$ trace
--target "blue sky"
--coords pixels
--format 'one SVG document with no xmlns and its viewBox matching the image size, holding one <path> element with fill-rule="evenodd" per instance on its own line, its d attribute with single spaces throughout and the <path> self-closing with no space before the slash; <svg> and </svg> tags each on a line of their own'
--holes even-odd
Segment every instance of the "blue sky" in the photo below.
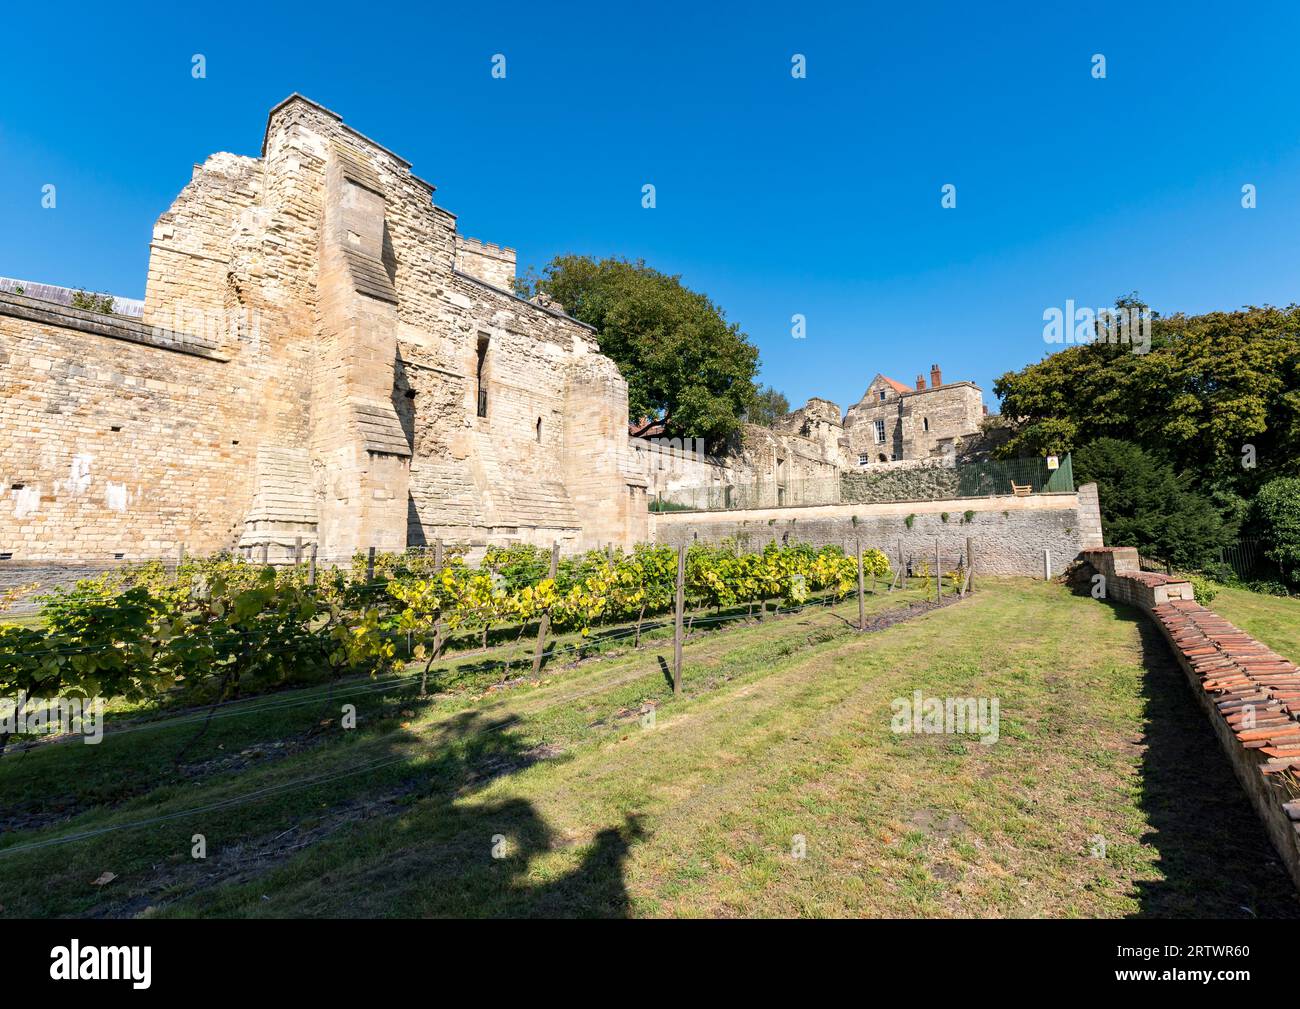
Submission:
<svg viewBox="0 0 1300 1009">
<path fill-rule="evenodd" d="M 1296 5 L 1090 4 L 909 5 L 715 4 L 342 4 L 326 0 L 296 13 L 267 3 L 227 18 L 220 7 L 48 4 L 10 18 L 0 41 L 0 274 L 142 297 L 151 226 L 209 152 L 256 154 L 269 107 L 298 90 L 411 161 L 469 235 L 517 247 L 521 268 L 567 251 L 640 257 L 710 295 L 761 347 L 763 375 L 797 403 L 817 394 L 851 405 L 878 370 L 907 383 L 937 361 L 947 380 L 971 378 L 990 392 L 995 376 L 1044 356 L 1042 311 L 1053 305 L 1105 305 L 1133 289 L 1164 314 L 1293 302 L 1300 286 L 1300 9 Z M 791 54 L 806 54 L 807 79 L 791 78 Z M 41 186 L 57 185 L 57 209 L 41 209 Z M 1241 186 L 1257 186 L 1258 208 L 1241 208 Z M 507 78 L 490 77 L 492 54 L 507 56 Z M 957 208 L 940 208 L 942 185 L 957 186 Z M 207 57 L 207 79 L 191 78 L 192 54 Z M 643 184 L 657 186 L 657 208 L 641 208 Z M 806 316 L 807 338 L 792 339 L 790 317 Z M 1092 54 L 1106 55 L 1106 79 L 1091 77 Z"/>
</svg>

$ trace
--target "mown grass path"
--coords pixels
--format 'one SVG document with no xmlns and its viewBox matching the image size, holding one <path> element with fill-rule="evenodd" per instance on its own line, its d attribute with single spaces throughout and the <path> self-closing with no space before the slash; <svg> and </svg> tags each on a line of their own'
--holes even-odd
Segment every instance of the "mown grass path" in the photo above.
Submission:
<svg viewBox="0 0 1300 1009">
<path fill-rule="evenodd" d="M 673 699 L 661 661 L 672 654 L 663 644 L 547 671 L 538 683 L 502 690 L 466 689 L 417 702 L 403 684 L 358 701 L 359 729 L 328 728 L 277 755 L 270 732 L 293 738 L 320 722 L 317 709 L 285 731 L 285 712 L 228 720 L 240 760 L 78 811 L 66 822 L 17 831 L 0 839 L 0 904 L 11 914 L 424 915 L 1292 915 L 1297 901 L 1177 672 L 1135 613 L 1070 594 L 1058 585 L 988 578 L 973 598 L 867 635 L 853 631 L 856 603 L 714 633 L 686 646 L 685 694 Z M 953 735 L 896 735 L 890 730 L 891 701 L 919 690 L 927 696 L 998 697 L 1001 735 L 992 745 Z M 96 785 L 79 800 L 93 800 L 114 766 L 149 778 L 147 732 L 96 748 L 77 746 L 16 771 L 0 760 L 0 786 L 55 780 L 77 797 L 77 770 Z M 178 813 L 178 818 L 54 847 L 9 851 L 12 846 Z M 262 788 L 267 797 L 187 815 Z M 205 835 L 208 859 L 190 858 L 195 833 Z M 872 598 L 873 611 L 905 602 L 896 595 Z M 106 871 L 118 877 L 101 888 L 90 883 Z M 803 837 L 805 856 L 791 854 L 796 835 Z"/>
</svg>

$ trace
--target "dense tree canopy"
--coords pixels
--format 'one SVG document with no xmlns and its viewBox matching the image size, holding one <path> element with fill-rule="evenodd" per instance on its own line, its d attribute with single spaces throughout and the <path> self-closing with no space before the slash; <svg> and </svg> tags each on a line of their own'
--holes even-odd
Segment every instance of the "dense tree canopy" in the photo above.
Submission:
<svg viewBox="0 0 1300 1009">
<path fill-rule="evenodd" d="M 1131 546 L 1181 567 L 1202 568 L 1217 561 L 1219 548 L 1236 533 L 1207 499 L 1189 488 L 1189 479 L 1176 475 L 1174 469 L 1134 443 L 1111 438 L 1101 438 L 1078 450 L 1073 457 L 1074 474 L 1079 482 L 1097 482 L 1104 533 L 1108 543 Z"/>
<path fill-rule="evenodd" d="M 1014 433 L 1002 453 L 1009 457 L 1069 452 L 1104 437 L 1131 440 L 1188 477 L 1201 490 L 1249 497 L 1267 478 L 1300 473 L 1300 305 L 1280 309 L 1268 307 L 1193 316 L 1177 315 L 1153 320 L 1151 352 L 1137 355 L 1129 346 L 1098 342 L 1070 346 L 1023 370 L 1003 374 L 993 385 Z"/>
<path fill-rule="evenodd" d="M 522 281 L 521 294 L 544 292 L 563 306 L 570 315 L 596 328 L 601 350 L 616 362 L 629 384 L 630 417 L 663 418 L 667 435 L 678 437 L 701 437 L 714 446 L 738 435 L 743 421 L 755 409 L 758 350 L 708 297 L 685 287 L 678 278 L 647 267 L 644 262 L 612 258 L 597 261 L 585 256 L 567 255 L 554 258 L 540 276 Z"/>
<path fill-rule="evenodd" d="M 751 408 L 747 418 L 750 422 L 770 427 L 780 418 L 786 416 L 790 411 L 789 401 L 785 395 L 770 385 L 758 391 L 754 404 Z"/>
<path fill-rule="evenodd" d="M 1252 503 L 1252 517 L 1265 542 L 1267 556 L 1278 565 L 1287 579 L 1300 584 L 1300 478 L 1284 478 L 1273 480 L 1264 485 Z"/>
<path fill-rule="evenodd" d="M 1277 478 L 1300 475 L 1300 305 L 1153 318 L 1149 353 L 1135 353 L 1132 346 L 1096 340 L 1069 346 L 1024 369 L 1002 375 L 994 384 L 1011 437 L 999 451 L 1008 458 L 1074 451 L 1076 478 L 1098 480 L 1109 543 L 1132 543 L 1180 564 L 1211 560 L 1210 542 L 1230 538 L 1244 520 L 1247 532 L 1273 537 L 1261 509 L 1250 504 L 1268 481 L 1288 490 L 1297 482 Z M 1282 490 L 1272 489 L 1269 500 L 1280 499 L 1270 516 L 1280 516 Z"/>
</svg>

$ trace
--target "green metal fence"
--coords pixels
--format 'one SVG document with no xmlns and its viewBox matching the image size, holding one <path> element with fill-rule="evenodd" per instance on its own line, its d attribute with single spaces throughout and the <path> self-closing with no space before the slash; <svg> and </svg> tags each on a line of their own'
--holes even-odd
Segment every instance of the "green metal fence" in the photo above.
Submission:
<svg viewBox="0 0 1300 1009">
<path fill-rule="evenodd" d="M 1055 469 L 1049 468 L 1048 459 L 1036 458 L 991 461 L 967 464 L 956 467 L 958 475 L 958 497 L 977 497 L 1002 495 L 1015 493 L 1015 488 L 1029 487 L 1030 493 L 1073 492 L 1074 488 L 1071 457 L 1067 454 Z"/>
</svg>

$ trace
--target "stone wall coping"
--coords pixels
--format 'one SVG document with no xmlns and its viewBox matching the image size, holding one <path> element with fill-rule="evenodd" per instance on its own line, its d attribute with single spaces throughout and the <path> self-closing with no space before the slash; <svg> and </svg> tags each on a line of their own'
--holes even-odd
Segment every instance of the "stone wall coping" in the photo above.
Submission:
<svg viewBox="0 0 1300 1009">
<path fill-rule="evenodd" d="M 729 465 L 722 457 L 706 452 L 701 459 L 692 449 L 678 448 L 665 444 L 669 439 L 663 439 L 657 443 L 655 439 L 629 435 L 628 440 L 629 447 L 634 451 L 645 451 L 655 454 L 730 470 Z"/>
<path fill-rule="evenodd" d="M 224 363 L 231 359 L 219 351 L 214 343 L 197 337 L 148 325 L 135 318 L 87 311 L 56 303 L 0 292 L 0 315 L 6 315 L 41 324 L 79 331 Z"/>
<path fill-rule="evenodd" d="M 834 517 L 853 514 L 874 515 L 938 514 L 945 511 L 954 512 L 965 511 L 961 506 L 977 503 L 983 505 L 973 511 L 1024 511 L 1069 510 L 1078 506 L 1077 492 L 1045 492 L 1026 497 L 1004 496 L 952 498 L 933 500 L 918 499 L 889 502 L 826 504 L 795 504 L 762 508 L 705 510 L 675 510 L 655 513 L 656 522 L 689 521 L 766 521 L 772 517 L 781 522 L 780 513 L 794 512 L 813 517 Z"/>
<path fill-rule="evenodd" d="M 453 275 L 498 294 L 505 296 L 531 309 L 574 324 L 594 333 L 596 328 L 559 311 L 542 306 L 528 300 L 511 291 L 493 285 L 477 277 L 454 268 Z"/>
</svg>

